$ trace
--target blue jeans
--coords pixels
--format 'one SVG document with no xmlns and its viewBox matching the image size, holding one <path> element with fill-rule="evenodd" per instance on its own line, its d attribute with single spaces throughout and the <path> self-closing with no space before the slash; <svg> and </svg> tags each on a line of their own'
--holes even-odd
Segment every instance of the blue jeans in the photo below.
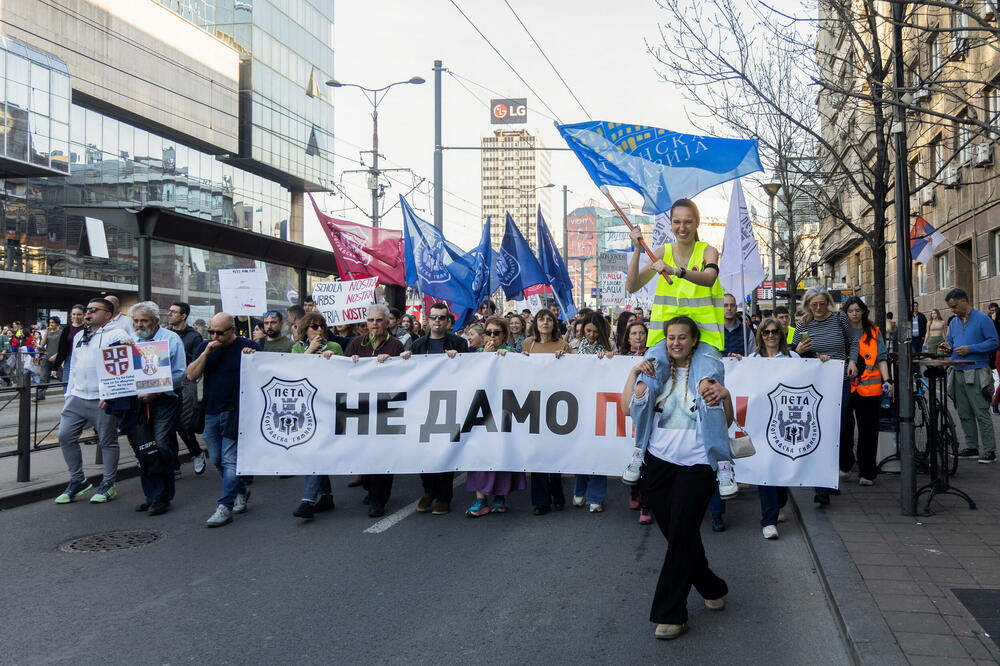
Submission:
<svg viewBox="0 0 1000 666">
<path fill-rule="evenodd" d="M 307 477 L 302 497 L 302 501 L 315 503 L 322 495 L 332 495 L 332 489 L 329 475 L 312 475 Z"/>
<path fill-rule="evenodd" d="M 722 499 L 718 486 L 718 482 L 716 482 L 716 486 L 709 503 L 709 513 L 713 518 L 722 517 L 725 513 L 725 500 Z"/>
<path fill-rule="evenodd" d="M 779 511 L 787 504 L 788 496 L 788 488 L 775 486 L 758 486 L 762 518 L 760 522 L 762 528 L 769 525 L 773 526 L 777 524 L 778 516 Z"/>
<path fill-rule="evenodd" d="M 233 412 L 223 412 L 216 414 L 206 414 L 203 436 L 206 443 L 206 448 L 211 459 L 216 468 L 220 473 L 223 483 L 223 493 L 217 503 L 232 509 L 237 494 L 245 494 L 246 488 L 243 479 L 236 474 L 237 461 L 237 441 L 223 436 L 229 419 L 235 416 Z"/>
<path fill-rule="evenodd" d="M 575 479 L 574 496 L 586 498 L 586 503 L 603 505 L 606 497 L 607 489 L 607 477 L 603 475 L 576 475 Z"/>
</svg>

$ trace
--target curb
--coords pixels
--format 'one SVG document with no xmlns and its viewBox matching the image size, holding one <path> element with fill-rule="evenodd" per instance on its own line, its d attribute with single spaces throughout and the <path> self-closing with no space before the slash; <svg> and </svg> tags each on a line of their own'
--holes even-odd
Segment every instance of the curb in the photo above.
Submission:
<svg viewBox="0 0 1000 666">
<path fill-rule="evenodd" d="M 45 482 L 40 485 L 35 485 L 22 491 L 15 491 L 0 497 L 0 511 L 7 510 L 39 501 L 54 499 L 66 485 L 65 471 L 58 481 L 51 481 Z M 131 479 L 139 476 L 138 465 L 133 461 L 124 465 L 119 466 L 116 476 L 116 481 Z M 102 479 L 102 474 L 98 472 L 87 477 L 88 481 L 97 486 Z M 183 464 L 190 460 L 190 454 L 186 452 L 178 457 Z"/>
<path fill-rule="evenodd" d="M 906 665 L 910 663 L 903 654 L 842 541 L 824 510 L 803 510 L 803 506 L 811 507 L 812 488 L 789 488 L 789 494 L 809 551 L 812 557 L 840 632 L 847 644 L 851 661 L 855 664 L 876 664 L 880 666 L 892 664 Z"/>
</svg>

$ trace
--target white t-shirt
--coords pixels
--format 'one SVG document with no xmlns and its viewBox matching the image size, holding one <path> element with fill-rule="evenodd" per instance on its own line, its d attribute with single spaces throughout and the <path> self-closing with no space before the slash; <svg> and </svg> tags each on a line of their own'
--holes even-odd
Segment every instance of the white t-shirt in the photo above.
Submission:
<svg viewBox="0 0 1000 666">
<path fill-rule="evenodd" d="M 671 393 L 671 383 L 667 382 L 662 393 L 656 400 L 657 409 L 656 422 L 648 446 L 648 451 L 658 458 L 677 465 L 686 466 L 709 464 L 704 447 L 697 442 L 696 431 L 697 411 L 694 407 L 696 395 L 692 393 L 688 387 L 688 368 L 676 368 L 676 383 Z"/>
</svg>

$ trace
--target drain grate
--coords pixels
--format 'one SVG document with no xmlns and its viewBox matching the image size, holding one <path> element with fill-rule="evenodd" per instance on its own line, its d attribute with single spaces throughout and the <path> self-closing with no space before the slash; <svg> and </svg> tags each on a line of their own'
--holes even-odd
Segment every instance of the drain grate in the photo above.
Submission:
<svg viewBox="0 0 1000 666">
<path fill-rule="evenodd" d="M 60 545 L 59 550 L 66 552 L 105 552 L 138 548 L 148 545 L 160 539 L 164 533 L 153 530 L 141 529 L 134 529 L 130 530 L 120 530 L 105 532 L 74 538 Z"/>
</svg>

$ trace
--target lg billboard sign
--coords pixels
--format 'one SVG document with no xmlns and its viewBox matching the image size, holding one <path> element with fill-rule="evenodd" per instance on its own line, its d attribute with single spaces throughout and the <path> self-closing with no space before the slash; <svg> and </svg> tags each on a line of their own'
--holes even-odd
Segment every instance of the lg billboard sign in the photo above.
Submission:
<svg viewBox="0 0 1000 666">
<path fill-rule="evenodd" d="M 512 98 L 508 99 L 491 99 L 491 124 L 521 124 L 526 123 L 526 98 Z"/>
</svg>

